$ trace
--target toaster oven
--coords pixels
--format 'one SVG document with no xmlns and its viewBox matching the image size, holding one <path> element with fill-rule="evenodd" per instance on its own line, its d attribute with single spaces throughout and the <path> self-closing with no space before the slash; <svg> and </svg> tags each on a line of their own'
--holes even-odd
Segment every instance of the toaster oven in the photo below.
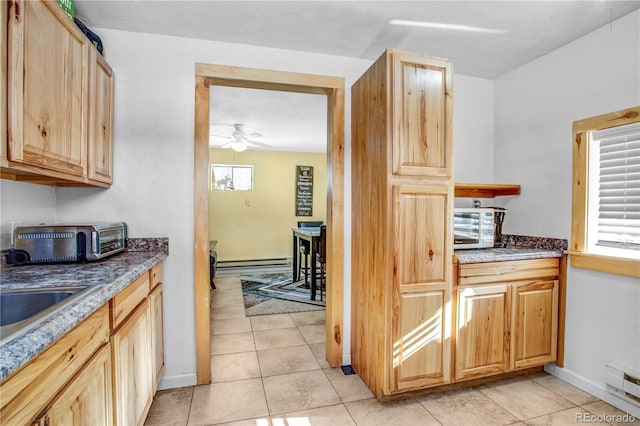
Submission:
<svg viewBox="0 0 640 426">
<path fill-rule="evenodd" d="M 71 224 L 44 225 L 19 227 L 14 230 L 14 249 L 7 254 L 7 263 L 18 265 L 29 263 L 45 263 L 91 261 L 98 260 L 122 251 L 126 248 L 127 226 L 123 221 L 113 223 Z"/>
</svg>

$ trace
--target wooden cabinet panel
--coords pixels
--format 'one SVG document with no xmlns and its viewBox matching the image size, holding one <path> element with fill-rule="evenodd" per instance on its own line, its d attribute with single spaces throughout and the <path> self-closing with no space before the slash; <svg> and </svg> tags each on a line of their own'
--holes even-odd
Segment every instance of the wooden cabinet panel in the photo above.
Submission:
<svg viewBox="0 0 640 426">
<path fill-rule="evenodd" d="M 117 425 L 139 425 L 143 423 L 150 407 L 153 396 L 152 374 L 151 335 L 149 303 L 146 299 L 115 334 L 111 337 L 113 367 L 114 403 L 115 420 Z"/>
<path fill-rule="evenodd" d="M 6 25 L 8 18 L 8 1 L 1 1 L 0 4 L 0 85 L 0 161 L 3 165 L 6 159 L 7 129 L 7 25 Z"/>
<path fill-rule="evenodd" d="M 149 273 L 145 273 L 119 293 L 110 301 L 111 311 L 111 322 L 112 330 L 115 330 L 138 305 L 143 300 L 146 298 L 149 292 Z"/>
<path fill-rule="evenodd" d="M 511 368 L 519 368 L 552 362 L 556 359 L 558 308 L 558 280 L 551 280 L 524 284 L 514 285 L 513 292 L 512 348 L 511 363 Z"/>
<path fill-rule="evenodd" d="M 394 131 L 393 174 L 412 175 L 451 176 L 451 165 L 452 145 L 449 141 L 451 129 L 450 103 L 452 102 L 451 87 L 451 63 L 444 59 L 394 52 L 393 57 L 393 74 Z"/>
<path fill-rule="evenodd" d="M 55 2 L 12 0 L 9 19 L 9 85 L 8 89 L 9 117 L 8 160 L 60 172 L 81 178 L 86 176 L 86 158 L 88 75 L 88 41 L 84 35 Z"/>
<path fill-rule="evenodd" d="M 107 344 L 95 354 L 93 358 L 73 380 L 66 386 L 43 416 L 35 423 L 49 426 L 64 425 L 109 425 L 113 423 L 113 414 L 111 378 L 111 358 L 110 345 Z"/>
<path fill-rule="evenodd" d="M 157 387 L 164 365 L 164 350 L 163 327 L 163 299 L 162 286 L 160 283 L 149 296 L 151 321 L 151 338 L 152 346 L 151 351 L 153 359 L 153 386 L 154 392 Z"/>
<path fill-rule="evenodd" d="M 431 385 L 448 383 L 450 376 L 449 370 L 450 366 L 450 313 L 447 307 L 449 303 L 449 292 L 442 285 L 441 289 L 425 292 L 400 294 L 400 300 L 398 324 L 394 331 L 392 368 L 395 373 L 395 389 L 418 388 Z"/>
<path fill-rule="evenodd" d="M 91 77 L 89 115 L 88 160 L 88 179 L 99 181 L 110 184 L 112 180 L 113 156 L 113 103 L 114 81 L 113 72 L 102 56 L 94 49 L 90 49 L 91 64 L 92 68 Z"/>
<path fill-rule="evenodd" d="M 510 287 L 505 285 L 458 288 L 456 349 L 455 354 L 455 380 L 478 377 L 507 371 L 509 367 L 509 357 Z"/>
<path fill-rule="evenodd" d="M 1 383 L 1 405 L 0 416 L 3 424 L 29 424 L 55 396 L 61 387 L 78 372 L 86 361 L 90 359 L 97 349 L 108 341 L 109 332 L 108 309 L 105 305 L 66 334 L 40 355 Z"/>
<path fill-rule="evenodd" d="M 449 190 L 448 186 L 400 186 L 394 188 L 394 210 L 396 214 L 396 228 L 394 244 L 397 252 L 395 259 L 398 265 L 393 269 L 399 272 L 398 282 L 400 286 L 416 284 L 441 283 L 449 281 L 451 256 L 450 215 Z"/>
</svg>

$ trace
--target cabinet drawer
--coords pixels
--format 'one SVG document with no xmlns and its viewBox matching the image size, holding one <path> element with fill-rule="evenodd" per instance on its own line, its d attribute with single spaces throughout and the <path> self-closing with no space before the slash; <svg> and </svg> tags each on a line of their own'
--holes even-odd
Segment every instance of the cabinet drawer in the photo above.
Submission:
<svg viewBox="0 0 640 426">
<path fill-rule="evenodd" d="M 157 286 L 161 281 L 162 283 L 163 275 L 163 264 L 159 263 L 150 270 L 150 286 L 149 290 L 151 290 Z"/>
<path fill-rule="evenodd" d="M 115 330 L 130 313 L 145 299 L 149 292 L 150 281 L 149 277 L 150 273 L 145 273 L 131 284 L 115 296 L 111 301 L 111 324 L 112 330 Z"/>
<path fill-rule="evenodd" d="M 559 258 L 548 258 L 546 259 L 537 259 L 513 261 L 491 262 L 484 263 L 464 264 L 459 265 L 457 285 L 461 286 L 466 285 L 480 284 L 543 278 L 557 277 L 559 274 Z"/>
<path fill-rule="evenodd" d="M 54 397 L 65 384 L 91 357 L 99 348 L 109 340 L 109 312 L 106 304 L 47 349 L 43 353 L 1 384 L 2 404 L 0 415 L 3 424 L 29 424 Z"/>
</svg>

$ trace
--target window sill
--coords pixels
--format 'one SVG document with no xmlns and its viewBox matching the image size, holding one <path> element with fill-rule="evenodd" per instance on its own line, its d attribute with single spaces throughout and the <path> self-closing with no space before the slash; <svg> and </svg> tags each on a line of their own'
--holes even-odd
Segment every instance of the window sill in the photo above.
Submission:
<svg viewBox="0 0 640 426">
<path fill-rule="evenodd" d="M 605 256 L 577 251 L 568 250 L 564 252 L 570 256 L 570 264 L 572 267 L 586 269 L 614 274 L 640 278 L 640 264 L 639 260 L 616 257 Z"/>
</svg>

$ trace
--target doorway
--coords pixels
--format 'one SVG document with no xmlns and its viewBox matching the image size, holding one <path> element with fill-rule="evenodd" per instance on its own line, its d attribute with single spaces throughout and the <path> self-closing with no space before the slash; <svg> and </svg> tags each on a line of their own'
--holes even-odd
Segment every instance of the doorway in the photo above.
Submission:
<svg viewBox="0 0 640 426">
<path fill-rule="evenodd" d="M 342 334 L 344 251 L 344 78 L 336 77 L 197 63 L 195 76 L 194 184 L 194 280 L 196 333 L 197 379 L 198 384 L 209 384 L 211 375 L 210 366 L 210 317 L 208 220 L 209 216 L 208 194 L 210 85 L 215 85 L 327 95 L 327 247 L 326 322 L 325 326 L 326 358 L 331 366 L 340 366 L 342 359 Z"/>
</svg>

